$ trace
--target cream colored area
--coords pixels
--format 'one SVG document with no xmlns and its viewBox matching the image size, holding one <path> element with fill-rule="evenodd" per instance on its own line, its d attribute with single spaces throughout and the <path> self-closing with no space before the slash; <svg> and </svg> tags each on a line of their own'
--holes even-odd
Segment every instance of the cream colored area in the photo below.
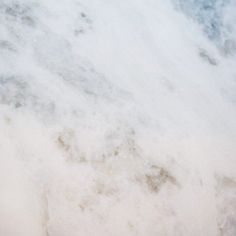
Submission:
<svg viewBox="0 0 236 236">
<path fill-rule="evenodd" d="M 235 196 L 236 186 L 236 117 L 235 102 L 236 76 L 234 55 L 224 55 L 205 36 L 198 25 L 174 9 L 170 1 L 142 0 L 117 1 L 113 0 L 40 0 L 1 0 L 0 6 L 0 236 L 194 236 L 236 236 Z"/>
</svg>

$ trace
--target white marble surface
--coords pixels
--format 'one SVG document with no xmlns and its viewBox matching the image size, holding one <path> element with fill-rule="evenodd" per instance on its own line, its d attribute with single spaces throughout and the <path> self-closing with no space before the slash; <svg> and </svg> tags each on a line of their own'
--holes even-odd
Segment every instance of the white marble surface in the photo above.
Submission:
<svg viewBox="0 0 236 236">
<path fill-rule="evenodd" d="M 0 5 L 0 236 L 190 236 L 236 236 L 236 82 L 235 57 L 224 54 L 213 42 L 208 40 L 197 23 L 175 10 L 169 1 L 147 0 L 1 0 Z"/>
</svg>

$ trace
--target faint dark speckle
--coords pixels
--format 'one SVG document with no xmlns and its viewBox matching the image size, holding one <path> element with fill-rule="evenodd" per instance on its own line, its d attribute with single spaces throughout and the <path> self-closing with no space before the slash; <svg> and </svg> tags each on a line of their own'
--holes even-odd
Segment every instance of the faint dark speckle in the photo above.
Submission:
<svg viewBox="0 0 236 236">
<path fill-rule="evenodd" d="M 81 17 L 85 18 L 86 16 L 86 14 L 82 12 L 81 11 L 81 15 L 80 13 Z"/>
<path fill-rule="evenodd" d="M 5 11 L 6 19 L 14 22 L 18 21 L 25 25 L 32 27 L 34 27 L 36 24 L 35 20 L 32 13 L 32 9 L 31 7 L 24 4 L 20 4 L 16 3 L 18 4 L 10 4 L 6 6 L 5 7 Z"/>
<path fill-rule="evenodd" d="M 200 57 L 211 65 L 213 66 L 217 66 L 218 64 L 217 60 L 211 56 L 206 51 L 202 49 L 199 50 L 199 55 Z"/>
<path fill-rule="evenodd" d="M 0 49 L 2 49 L 12 51 L 16 51 L 14 47 L 9 41 L 5 40 L 0 40 Z"/>
</svg>

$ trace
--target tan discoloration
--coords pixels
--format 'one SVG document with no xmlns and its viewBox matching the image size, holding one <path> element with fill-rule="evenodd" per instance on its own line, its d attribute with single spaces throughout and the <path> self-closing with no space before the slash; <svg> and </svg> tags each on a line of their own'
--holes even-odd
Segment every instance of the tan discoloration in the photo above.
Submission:
<svg viewBox="0 0 236 236">
<path fill-rule="evenodd" d="M 87 162 L 86 157 L 87 156 L 83 153 L 80 153 L 77 146 L 77 139 L 74 131 L 70 129 L 65 129 L 57 135 L 56 142 L 57 145 L 64 153 L 68 162 Z"/>
<path fill-rule="evenodd" d="M 95 193 L 100 195 L 107 196 L 107 197 L 112 196 L 116 194 L 117 194 L 118 191 L 116 187 L 114 186 L 110 186 L 102 182 L 97 182 L 94 187 L 94 189 Z"/>
<path fill-rule="evenodd" d="M 232 235 L 236 235 L 236 220 L 235 216 L 236 208 L 236 179 L 233 178 L 228 176 L 220 176 L 218 175 L 215 177 L 216 181 L 216 193 L 217 205 L 218 213 L 217 220 L 219 232 L 221 236 Z"/>
<path fill-rule="evenodd" d="M 156 166 L 157 165 L 153 165 L 149 168 L 148 173 L 147 173 L 143 176 L 136 176 L 136 178 L 135 178 L 138 183 L 142 185 L 145 184 L 150 192 L 153 193 L 158 193 L 164 184 L 165 184 L 169 183 L 173 185 L 178 186 L 178 183 L 175 177 L 172 176 L 165 168 Z"/>
<path fill-rule="evenodd" d="M 50 236 L 48 227 L 49 225 L 50 216 L 49 215 L 49 209 L 48 196 L 48 192 L 45 188 L 42 195 L 43 212 L 42 217 L 42 223 L 45 234 L 45 236 Z"/>
<path fill-rule="evenodd" d="M 10 124 L 12 123 L 12 119 L 10 117 L 6 116 L 5 118 L 4 116 L 5 123 L 9 125 Z"/>
<path fill-rule="evenodd" d="M 88 197 L 85 198 L 81 200 L 78 204 L 78 206 L 82 212 L 89 211 L 91 211 L 89 212 L 93 211 L 93 207 L 95 203 L 94 199 L 88 196 Z"/>
<path fill-rule="evenodd" d="M 224 188 L 228 188 L 233 187 L 231 188 L 236 188 L 236 180 L 232 178 L 226 176 L 220 177 L 218 176 L 216 177 L 217 181 L 217 191 L 221 191 L 223 187 Z"/>
<path fill-rule="evenodd" d="M 134 225 L 134 224 L 130 222 L 127 223 L 127 224 L 131 231 L 132 229 L 133 231 Z"/>
</svg>

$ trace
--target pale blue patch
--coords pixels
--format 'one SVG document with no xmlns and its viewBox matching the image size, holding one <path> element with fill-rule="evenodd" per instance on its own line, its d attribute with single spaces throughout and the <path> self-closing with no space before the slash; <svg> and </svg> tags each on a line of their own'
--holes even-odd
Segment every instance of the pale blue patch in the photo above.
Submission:
<svg viewBox="0 0 236 236">
<path fill-rule="evenodd" d="M 174 1 L 175 7 L 176 5 L 178 9 L 182 11 L 188 16 L 195 20 L 200 24 L 202 25 L 204 31 L 208 37 L 212 40 L 217 41 L 221 41 L 222 37 L 222 34 L 224 34 L 225 30 L 223 23 L 223 19 L 224 11 L 225 7 L 231 3 L 231 0 L 177 0 L 179 1 Z"/>
</svg>

